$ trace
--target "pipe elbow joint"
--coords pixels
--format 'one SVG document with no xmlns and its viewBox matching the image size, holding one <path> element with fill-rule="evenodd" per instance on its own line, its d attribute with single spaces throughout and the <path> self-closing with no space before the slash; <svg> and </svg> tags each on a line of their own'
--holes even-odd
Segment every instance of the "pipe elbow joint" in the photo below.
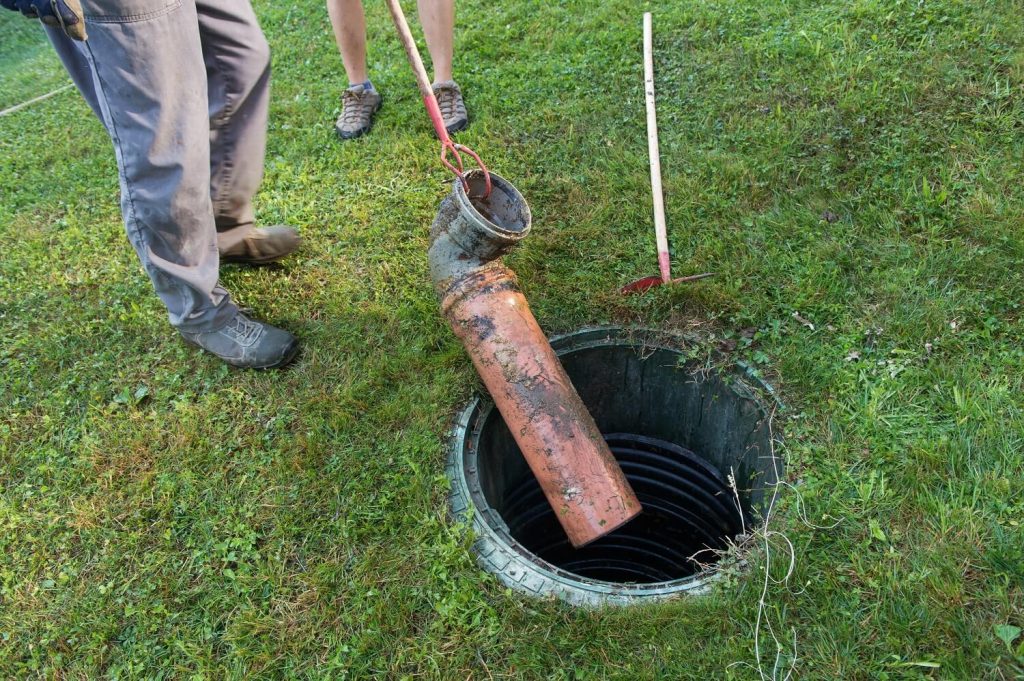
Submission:
<svg viewBox="0 0 1024 681">
<path fill-rule="evenodd" d="M 453 191 L 443 200 L 431 228 L 428 257 L 431 275 L 437 294 L 442 300 L 462 283 L 487 271 L 504 270 L 512 279 L 515 275 L 504 266 L 500 259 L 528 234 L 531 227 L 531 211 L 524 198 L 512 184 L 491 172 L 492 192 L 488 198 L 478 198 L 476 194 L 483 194 L 485 181 L 482 172 L 475 170 L 466 174 L 469 192 L 458 178 L 453 182 Z"/>
</svg>

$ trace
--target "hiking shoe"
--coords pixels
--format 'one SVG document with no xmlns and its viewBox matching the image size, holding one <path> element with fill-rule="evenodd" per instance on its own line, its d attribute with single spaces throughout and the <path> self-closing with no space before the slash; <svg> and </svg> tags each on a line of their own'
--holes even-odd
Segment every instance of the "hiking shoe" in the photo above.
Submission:
<svg viewBox="0 0 1024 681">
<path fill-rule="evenodd" d="M 266 369 L 283 367 L 295 358 L 299 348 L 298 341 L 295 336 L 288 332 L 265 323 L 250 319 L 240 312 L 235 315 L 225 326 L 213 331 L 190 332 L 179 330 L 185 341 L 215 355 L 232 366 L 255 369 Z"/>
<path fill-rule="evenodd" d="M 295 251 L 301 243 L 301 238 L 294 228 L 278 225 L 269 227 L 258 228 L 254 227 L 250 229 L 240 241 L 220 252 L 220 263 L 265 264 L 277 261 Z"/>
<path fill-rule="evenodd" d="M 360 137 L 371 129 L 374 116 L 381 106 L 382 96 L 374 89 L 367 89 L 362 83 L 348 88 L 341 94 L 343 109 L 335 124 L 335 128 L 341 139 L 352 139 Z"/>
<path fill-rule="evenodd" d="M 436 83 L 432 85 L 433 92 L 437 100 L 447 132 L 451 134 L 464 129 L 468 124 L 468 116 L 460 88 L 456 82 L 451 80 Z"/>
</svg>

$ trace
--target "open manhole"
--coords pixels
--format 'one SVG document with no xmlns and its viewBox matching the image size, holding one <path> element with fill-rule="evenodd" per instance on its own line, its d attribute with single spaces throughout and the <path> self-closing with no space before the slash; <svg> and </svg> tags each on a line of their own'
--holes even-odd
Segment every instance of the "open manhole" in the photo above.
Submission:
<svg viewBox="0 0 1024 681">
<path fill-rule="evenodd" d="M 447 469 L 452 484 L 451 507 L 457 517 L 470 518 L 477 536 L 474 548 L 481 565 L 510 587 L 535 596 L 556 596 L 578 605 L 624 604 L 705 590 L 715 573 L 715 563 L 732 540 L 759 523 L 782 471 L 782 462 L 775 458 L 769 419 L 774 400 L 772 390 L 741 365 L 723 370 L 686 360 L 686 339 L 648 330 L 592 328 L 551 340 L 552 345 L 642 503 L 644 512 L 624 527 L 580 549 L 573 549 L 498 411 L 487 397 L 477 397 L 462 411 L 456 423 Z"/>
</svg>

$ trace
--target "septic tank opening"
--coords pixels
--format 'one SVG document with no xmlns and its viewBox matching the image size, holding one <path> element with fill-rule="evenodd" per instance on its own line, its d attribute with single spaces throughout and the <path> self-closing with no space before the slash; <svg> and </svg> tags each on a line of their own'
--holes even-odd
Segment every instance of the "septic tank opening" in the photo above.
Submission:
<svg viewBox="0 0 1024 681">
<path fill-rule="evenodd" d="M 478 538 L 475 548 L 482 566 L 514 588 L 535 595 L 556 595 L 577 604 L 625 603 L 705 588 L 723 551 L 736 538 L 760 522 L 783 466 L 775 457 L 770 425 L 771 389 L 740 366 L 717 370 L 685 359 L 686 341 L 657 332 L 617 329 L 591 329 L 551 340 L 554 349 L 642 503 L 643 513 L 624 527 L 580 549 L 573 549 L 501 417 L 487 398 L 477 398 L 464 410 L 457 424 L 448 469 L 452 484 L 452 507 L 455 514 L 471 516 Z"/>
<path fill-rule="evenodd" d="M 510 533 L 523 547 L 545 561 L 569 572 L 592 579 L 625 583 L 648 583 L 681 579 L 700 571 L 701 566 L 717 562 L 718 552 L 726 549 L 728 541 L 742 533 L 744 526 L 735 496 L 721 473 L 691 452 L 673 443 L 640 435 L 623 433 L 606 435 L 606 440 L 643 506 L 643 513 L 620 529 L 580 549 L 574 549 L 560 529 L 557 519 L 532 474 L 513 481 L 494 481 L 491 488 L 504 488 L 508 491 L 496 495 L 501 501 L 494 506 L 507 525 Z M 482 469 L 487 476 L 495 468 L 488 462 Z"/>
</svg>

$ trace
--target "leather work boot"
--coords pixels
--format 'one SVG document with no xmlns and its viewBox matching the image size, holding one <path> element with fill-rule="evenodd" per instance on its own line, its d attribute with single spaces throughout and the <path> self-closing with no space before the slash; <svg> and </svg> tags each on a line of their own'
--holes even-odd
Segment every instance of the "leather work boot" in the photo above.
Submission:
<svg viewBox="0 0 1024 681">
<path fill-rule="evenodd" d="M 348 88 L 342 93 L 342 101 L 343 109 L 335 124 L 335 128 L 339 136 L 343 139 L 352 139 L 360 137 L 371 129 L 374 116 L 381 106 L 382 97 L 375 89 L 366 89 L 362 83 Z"/>
<path fill-rule="evenodd" d="M 220 256 L 220 263 L 265 264 L 275 262 L 295 251 L 301 243 L 301 238 L 294 228 L 278 225 L 269 227 L 251 228 L 242 239 L 221 251 Z"/>
<path fill-rule="evenodd" d="M 288 332 L 265 323 L 250 319 L 239 311 L 227 324 L 217 330 L 196 332 L 179 331 L 186 342 L 213 354 L 232 366 L 243 368 L 260 369 L 280 368 L 286 365 L 294 359 L 299 349 L 298 341 L 295 336 Z"/>
<path fill-rule="evenodd" d="M 468 124 L 468 116 L 460 88 L 456 82 L 452 80 L 433 83 L 432 88 L 438 103 L 447 132 L 451 134 L 464 129 Z"/>
</svg>

